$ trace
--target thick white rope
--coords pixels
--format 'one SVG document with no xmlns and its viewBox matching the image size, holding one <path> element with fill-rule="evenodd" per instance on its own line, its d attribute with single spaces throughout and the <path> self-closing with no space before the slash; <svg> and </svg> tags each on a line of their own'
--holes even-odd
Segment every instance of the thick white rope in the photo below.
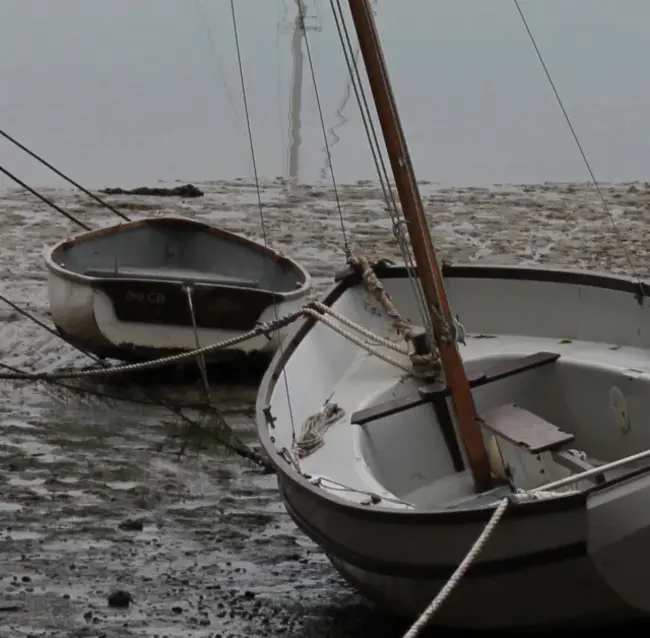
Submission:
<svg viewBox="0 0 650 638">
<path fill-rule="evenodd" d="M 512 495 L 503 499 L 496 508 L 484 529 L 464 559 L 445 585 L 436 596 L 415 623 L 410 628 L 403 638 L 415 638 L 426 624 L 427 625 L 475 560 L 498 524 L 510 503 L 524 502 L 535 500 L 565 497 L 578 492 L 576 489 L 561 491 L 557 488 L 564 488 L 580 481 L 629 464 L 633 462 L 650 458 L 650 449 L 645 451 L 584 471 L 530 490 L 518 490 Z"/>
<path fill-rule="evenodd" d="M 276 320 L 265 323 L 241 335 L 196 349 L 148 361 L 111 367 L 80 370 L 67 370 L 51 373 L 33 373 L 11 376 L 12 379 L 23 379 L 39 380 L 86 378 L 100 376 L 107 376 L 153 369 L 176 363 L 208 354 L 220 350 L 230 348 L 253 338 L 279 329 L 304 316 L 309 316 L 323 323 L 354 344 L 386 362 L 403 370 L 409 374 L 413 374 L 413 368 L 383 353 L 349 332 L 324 315 L 318 312 L 308 305 L 296 311 L 283 316 Z M 347 319 L 345 323 L 353 325 L 355 329 L 380 345 L 389 348 L 407 356 L 396 344 L 359 326 Z"/>
<path fill-rule="evenodd" d="M 430 621 L 471 566 L 491 536 L 498 523 L 501 519 L 510 503 L 510 498 L 507 497 L 502 500 L 494 511 L 489 521 L 461 563 L 443 587 L 421 615 L 405 634 L 403 638 L 416 638 L 421 631 Z"/>
<path fill-rule="evenodd" d="M 370 354 L 390 364 L 403 370 L 409 374 L 413 374 L 413 369 L 410 365 L 400 362 L 378 350 L 378 349 L 368 344 L 358 337 L 347 331 L 329 318 L 319 313 L 315 310 L 311 308 L 303 308 L 304 314 L 311 316 L 326 325 L 345 338 L 354 344 L 365 350 Z M 375 335 L 375 339 L 382 340 L 384 338 Z"/>
<path fill-rule="evenodd" d="M 382 345 L 401 354 L 408 355 L 409 351 L 408 347 L 402 346 L 396 343 L 378 335 L 351 320 L 329 307 L 319 302 L 314 302 L 313 307 L 320 311 L 329 315 L 344 325 L 355 330 L 372 341 Z"/>
</svg>

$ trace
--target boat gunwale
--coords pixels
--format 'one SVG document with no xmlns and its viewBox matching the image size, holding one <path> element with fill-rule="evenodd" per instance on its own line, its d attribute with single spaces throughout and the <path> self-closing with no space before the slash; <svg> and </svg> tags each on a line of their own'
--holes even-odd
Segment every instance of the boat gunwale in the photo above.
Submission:
<svg viewBox="0 0 650 638">
<path fill-rule="evenodd" d="M 149 217 L 82 232 L 45 249 L 44 254 L 45 265 L 49 271 L 63 279 L 91 285 L 97 282 L 114 281 L 112 277 L 101 277 L 85 275 L 71 270 L 56 263 L 53 258 L 56 252 L 66 250 L 74 246 L 100 237 L 114 235 L 125 229 L 141 227 L 167 221 L 186 224 L 194 229 L 205 231 L 212 235 L 229 240 L 261 253 L 265 256 L 276 262 L 287 266 L 300 275 L 301 279 L 300 286 L 293 290 L 283 292 L 268 290 L 255 289 L 255 291 L 269 293 L 278 299 L 278 303 L 282 301 L 289 301 L 303 297 L 308 293 L 312 285 L 311 275 L 303 266 L 293 259 L 259 243 L 226 230 L 201 221 L 178 215 L 167 215 L 158 217 Z M 220 284 L 198 283 L 200 287 L 221 288 L 241 288 L 238 286 Z M 147 282 L 154 281 L 146 277 L 129 277 L 128 281 L 138 281 Z M 175 283 L 177 280 L 170 279 L 168 283 Z"/>
<path fill-rule="evenodd" d="M 282 348 L 275 353 L 259 385 L 256 403 L 256 424 L 260 442 L 278 473 L 302 490 L 336 510 L 353 513 L 358 517 L 386 522 L 407 521 L 412 524 L 487 522 L 498 503 L 484 505 L 474 508 L 440 509 L 434 510 L 398 509 L 377 505 L 369 506 L 345 500 L 314 485 L 282 457 L 272 441 L 265 410 L 269 405 L 275 387 L 289 358 L 318 321 L 308 315 L 296 321 Z M 573 284 L 631 293 L 641 306 L 645 296 L 650 296 L 650 283 L 636 278 L 594 271 L 590 272 L 552 267 L 466 264 L 445 264 L 442 271 L 445 278 L 466 278 L 503 279 Z M 539 514 L 550 511 L 559 511 L 584 506 L 589 495 L 609 488 L 614 485 L 650 473 L 650 467 L 633 469 L 626 473 L 574 492 L 553 497 L 516 502 L 505 513 L 506 518 Z M 361 273 L 349 268 L 337 273 L 334 283 L 319 301 L 330 308 L 349 288 L 362 283 Z M 413 271 L 407 267 L 381 262 L 372 268 L 380 279 L 406 278 Z M 283 500 L 288 501 L 284 491 L 280 488 Z"/>
<path fill-rule="evenodd" d="M 458 567 L 458 563 L 409 563 L 381 560 L 375 557 L 369 557 L 348 548 L 339 542 L 324 534 L 302 516 L 280 486 L 279 490 L 287 512 L 298 528 L 326 552 L 358 568 L 370 571 L 374 573 L 400 577 L 449 579 Z M 471 566 L 467 574 L 469 578 L 482 577 L 490 577 L 498 574 L 585 556 L 589 553 L 587 541 L 583 539 L 542 550 L 503 558 L 495 558 L 478 561 Z M 476 523 L 477 521 L 459 521 L 457 517 L 452 520 L 446 517 L 442 520 L 428 520 L 427 524 L 441 524 Z M 535 509 L 535 515 L 552 514 L 558 512 L 557 508 L 549 509 L 544 512 Z M 410 527 L 421 522 L 410 519 L 406 521 L 402 519 L 403 526 Z"/>
</svg>

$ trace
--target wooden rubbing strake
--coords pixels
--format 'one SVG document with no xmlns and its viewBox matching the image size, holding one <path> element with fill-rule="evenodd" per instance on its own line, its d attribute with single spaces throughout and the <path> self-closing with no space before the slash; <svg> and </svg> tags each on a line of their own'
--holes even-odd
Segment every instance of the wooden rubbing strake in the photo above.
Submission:
<svg viewBox="0 0 650 638">
<path fill-rule="evenodd" d="M 537 454 L 548 451 L 556 450 L 564 445 L 572 442 L 576 437 L 572 434 L 566 433 L 556 426 L 531 412 L 512 404 L 508 404 L 499 407 L 482 414 L 480 418 L 487 429 L 515 445 L 528 451 L 532 454 Z"/>
</svg>

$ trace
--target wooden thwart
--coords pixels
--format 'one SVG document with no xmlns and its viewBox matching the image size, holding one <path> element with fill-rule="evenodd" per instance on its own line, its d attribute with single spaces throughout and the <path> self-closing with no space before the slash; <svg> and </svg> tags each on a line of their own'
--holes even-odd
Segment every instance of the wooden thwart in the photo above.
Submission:
<svg viewBox="0 0 650 638">
<path fill-rule="evenodd" d="M 526 450 L 532 454 L 539 454 L 543 452 L 557 450 L 563 446 L 574 441 L 575 436 L 565 432 L 556 426 L 531 412 L 513 404 L 507 404 L 499 407 L 482 414 L 480 418 L 486 428 L 498 436 L 521 448 Z"/>
<path fill-rule="evenodd" d="M 187 282 L 193 283 L 251 288 L 259 288 L 259 282 L 238 277 L 216 273 L 205 272 L 192 269 L 164 267 L 152 267 L 122 266 L 117 269 L 112 268 L 90 267 L 86 269 L 85 274 L 94 277 L 117 279 L 138 279 L 162 281 Z"/>
<path fill-rule="evenodd" d="M 509 360 L 499 364 L 480 368 L 473 366 L 470 361 L 467 367 L 467 374 L 469 382 L 471 388 L 477 387 L 554 362 L 560 357 L 560 353 L 539 352 L 534 354 Z M 352 424 L 362 425 L 418 406 L 437 399 L 446 397 L 450 395 L 450 388 L 441 382 L 419 388 L 419 396 L 404 397 L 390 400 L 352 414 L 351 419 Z"/>
<path fill-rule="evenodd" d="M 595 466 L 583 459 L 567 450 L 560 450 L 552 453 L 553 459 L 556 462 L 572 472 L 578 473 L 593 470 Z M 588 479 L 597 484 L 602 484 L 605 480 L 605 476 L 603 472 L 602 474 L 591 475 Z"/>
</svg>

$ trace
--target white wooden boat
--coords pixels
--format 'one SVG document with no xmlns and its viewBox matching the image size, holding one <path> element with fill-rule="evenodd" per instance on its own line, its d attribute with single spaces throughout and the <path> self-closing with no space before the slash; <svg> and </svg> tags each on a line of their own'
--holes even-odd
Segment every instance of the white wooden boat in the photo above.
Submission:
<svg viewBox="0 0 650 638">
<path fill-rule="evenodd" d="M 257 415 L 259 437 L 276 467 L 281 498 L 296 524 L 324 550 L 337 570 L 362 593 L 396 613 L 432 621 L 440 625 L 468 629 L 516 629 L 579 625 L 650 617 L 650 318 L 649 287 L 633 279 L 544 268 L 465 266 L 440 268 L 430 239 L 368 0 L 348 1 L 391 163 L 418 272 L 388 265 L 374 269 L 387 298 L 366 266 L 342 276 L 314 315 L 303 319 L 268 369 L 258 392 Z M 437 596 L 491 521 L 487 542 L 434 615 Z M 408 324 L 395 324 L 395 319 L 420 317 L 429 332 L 408 334 Z M 410 349 L 396 342 L 394 326 L 398 325 Z M 458 347 L 463 333 L 454 317 L 463 322 L 466 346 Z"/>
<path fill-rule="evenodd" d="M 311 279 L 306 270 L 296 262 L 253 241 L 204 223 L 181 217 L 166 216 L 148 218 L 85 232 L 49 248 L 44 256 L 48 274 L 50 312 L 57 329 L 74 344 L 98 355 L 128 361 L 145 360 L 193 349 L 209 345 L 241 335 L 258 325 L 300 308 L 311 288 Z M 255 353 L 267 353 L 271 356 L 284 334 L 263 335 L 237 345 L 235 350 L 214 351 L 211 361 Z"/>
<path fill-rule="evenodd" d="M 463 447 L 457 443 L 448 389 L 429 387 L 350 342 L 321 322 L 304 320 L 268 368 L 258 396 L 259 435 L 276 467 L 280 492 L 287 509 L 300 528 L 321 546 L 349 582 L 385 607 L 410 616 L 420 613 L 456 568 L 509 488 L 506 484 L 476 496 Z M 462 352 L 480 415 L 512 402 L 543 419 L 536 431 L 526 432 L 527 417 L 520 422 L 521 446 L 505 433 L 496 437 L 516 488 L 531 489 L 576 472 L 650 449 L 650 303 L 639 303 L 637 282 L 625 278 L 533 268 L 464 266 L 447 268 L 444 277 L 450 300 L 468 332 Z M 436 623 L 467 628 L 496 628 L 623 619 L 650 612 L 650 469 L 643 461 L 579 482 L 577 491 L 511 506 L 475 565 L 440 610 Z M 392 330 L 354 274 L 342 278 L 323 301 L 329 308 L 387 339 Z M 306 420 L 328 402 L 340 406 L 345 414 L 325 431 L 323 446 L 305 458 L 297 459 L 292 442 Z M 416 299 L 404 268 L 387 267 L 378 274 L 402 316 L 417 316 Z M 368 505 L 370 492 L 381 500 Z M 524 446 L 536 437 L 530 452 Z"/>
</svg>

